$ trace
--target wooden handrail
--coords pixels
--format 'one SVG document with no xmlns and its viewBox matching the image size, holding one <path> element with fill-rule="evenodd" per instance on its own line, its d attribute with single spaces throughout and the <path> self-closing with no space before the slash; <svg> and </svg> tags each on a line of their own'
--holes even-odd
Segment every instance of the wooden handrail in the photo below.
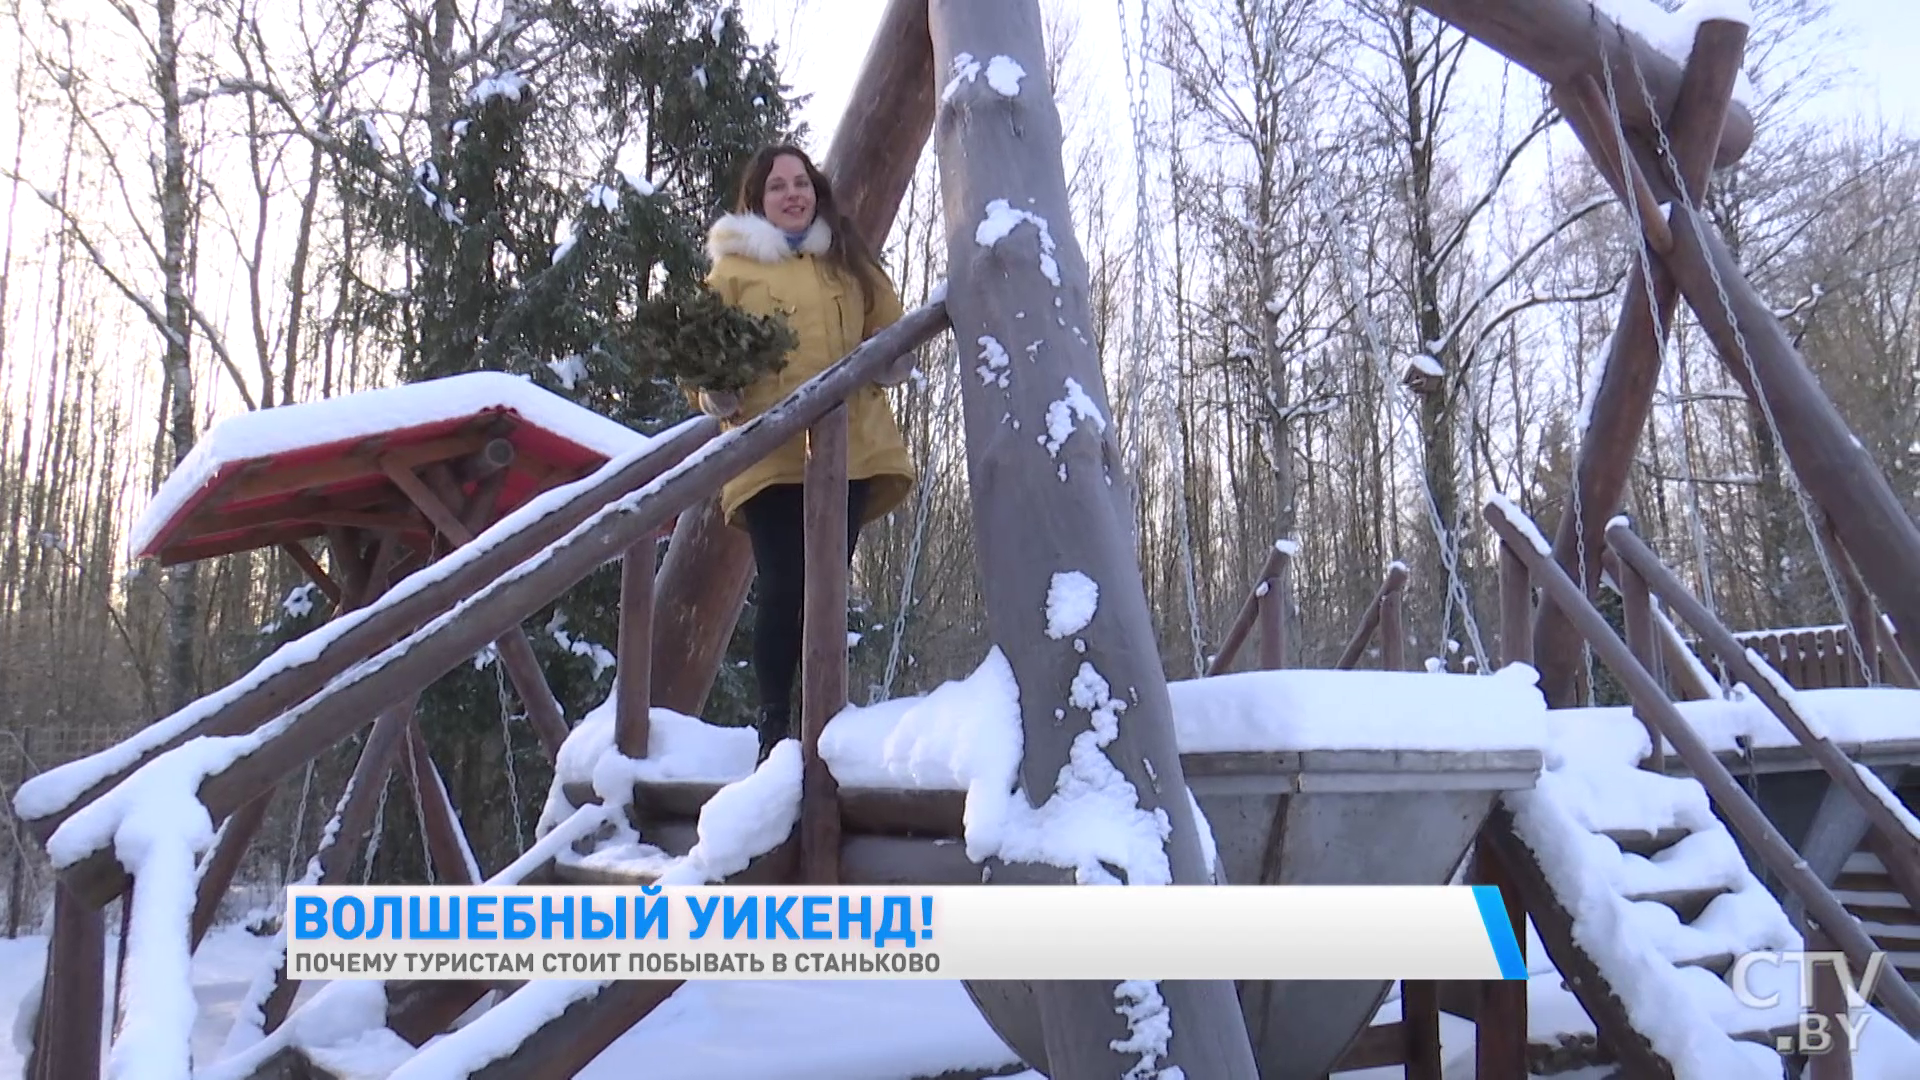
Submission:
<svg viewBox="0 0 1920 1080">
<path fill-rule="evenodd" d="M 1375 637 L 1390 597 L 1399 597 L 1408 579 L 1408 568 L 1396 559 L 1390 563 L 1380 585 L 1363 614 L 1359 623 L 1334 666 L 1342 670 L 1352 670 Z M 1383 650 L 1383 668 L 1386 659 Z"/>
<path fill-rule="evenodd" d="M 938 300 L 906 315 L 758 416 L 722 434 L 630 495 L 612 497 L 559 539 L 502 566 L 496 557 L 483 587 L 475 588 L 470 566 L 445 610 L 458 610 L 458 618 L 437 618 L 376 652 L 384 662 L 369 669 L 361 661 L 377 658 L 371 651 L 341 666 L 362 668 L 351 677 L 332 681 L 304 700 L 283 701 L 275 713 L 300 705 L 279 729 L 246 754 L 202 782 L 197 795 L 216 824 L 243 803 L 464 660 L 549 603 L 606 562 L 618 556 L 817 421 L 855 391 L 869 384 L 888 364 L 927 341 L 948 325 L 944 302 Z M 102 847 L 61 871 L 61 878 L 89 903 L 103 904 L 121 892 L 127 879 L 111 850 Z"/>
<path fill-rule="evenodd" d="M 1615 521 L 1606 530 L 1607 541 L 1620 559 L 1689 624 L 1735 678 L 1745 683 L 1809 754 L 1839 789 L 1847 793 L 1865 812 L 1868 822 L 1887 841 L 1887 848 L 1908 873 L 1891 875 L 1897 882 L 1920 879 L 1920 842 L 1875 792 L 1871 791 L 1847 755 L 1814 728 L 1770 677 L 1749 659 L 1748 650 L 1738 642 L 1724 624 L 1692 594 L 1625 522 Z M 1920 907 L 1920 895 L 1907 895 L 1908 902 Z"/>
<path fill-rule="evenodd" d="M 1225 637 L 1218 652 L 1208 665 L 1205 674 L 1210 677 L 1224 673 L 1230 668 L 1261 612 L 1262 586 L 1268 586 L 1266 591 L 1273 592 L 1273 583 L 1277 583 L 1292 555 L 1277 543 L 1270 551 L 1259 575 L 1252 584 Z"/>
<path fill-rule="evenodd" d="M 1774 875 L 1801 901 L 1810 917 L 1862 971 L 1878 947 L 1778 830 L 1684 717 L 1566 571 L 1547 553 L 1541 553 L 1509 518 L 1499 503 L 1489 502 L 1482 513 L 1508 550 L 1525 564 L 1533 584 L 1541 589 L 1543 600 L 1556 604 L 1623 684 L 1639 716 L 1653 724 L 1679 755 L 1727 822 Z M 1920 998 L 1897 970 L 1885 969 L 1875 996 L 1905 1031 L 1920 1034 Z"/>
</svg>

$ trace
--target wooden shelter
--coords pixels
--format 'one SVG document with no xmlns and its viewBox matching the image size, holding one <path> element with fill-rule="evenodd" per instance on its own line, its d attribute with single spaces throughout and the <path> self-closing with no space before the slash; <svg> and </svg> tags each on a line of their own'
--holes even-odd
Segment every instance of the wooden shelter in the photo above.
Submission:
<svg viewBox="0 0 1920 1080">
<path fill-rule="evenodd" d="M 22 817 L 43 842 L 150 761 L 201 736 L 261 733 L 237 759 L 193 780 L 191 795 L 224 830 L 205 867 L 191 925 L 159 929 L 198 941 L 275 784 L 327 747 L 372 724 L 335 832 L 318 856 L 321 882 L 350 860 L 372 819 L 369 794 L 404 745 L 420 777 L 436 864 L 470 878 L 456 819 L 426 756 L 410 705 L 424 686 L 494 642 L 551 754 L 569 731 L 536 666 L 519 623 L 611 559 L 624 560 L 614 745 L 629 758 L 648 756 L 652 704 L 698 715 L 750 576 L 747 543 L 717 520 L 718 486 L 793 437 L 807 433 L 807 585 L 798 825 L 733 880 L 979 881 L 982 870 L 937 841 L 960 827 L 952 793 L 840 787 L 819 748 L 822 730 L 846 706 L 845 399 L 936 333 L 1036 343 L 1007 385 L 963 380 L 969 471 L 991 632 L 1017 682 L 1025 738 L 1017 791 L 1036 807 L 1052 796 L 1074 740 L 1095 729 L 1098 709 L 1068 695 L 1083 664 L 1128 693 L 1126 720 L 1104 751 L 1145 812 L 1166 817 L 1165 876 L 1174 883 L 1210 883 L 1189 789 L 1250 791 L 1283 804 L 1236 843 L 1279 860 L 1288 815 L 1308 815 L 1305 755 L 1182 755 L 1131 534 L 1124 468 L 1111 433 L 1099 358 L 1080 329 L 1090 323 L 1088 271 L 1073 232 L 1035 0 L 891 0 L 826 163 L 850 214 L 875 247 L 883 241 L 927 137 L 937 140 L 949 241 L 950 288 L 751 421 L 728 431 L 697 417 L 620 457 L 512 408 L 481 408 L 222 461 L 181 481 L 141 550 L 170 562 L 277 545 L 346 609 L 371 608 L 296 664 L 261 667 L 233 692 L 174 717 L 128 756 L 80 763 Z M 1584 638 L 1625 680 L 1650 731 L 1664 736 L 1845 951 L 1862 949 L 1832 897 L 1756 810 L 1668 700 L 1646 598 L 1686 601 L 1612 518 L 1657 373 L 1660 341 L 1684 295 L 1743 385 L 1777 419 L 1783 444 L 1856 564 L 1861 617 L 1883 606 L 1909 659 L 1920 641 L 1920 536 L 1695 206 L 1715 167 L 1736 162 L 1752 139 L 1752 119 L 1731 97 L 1747 33 L 1737 22 L 1705 21 L 1689 56 L 1673 58 L 1581 0 L 1420 0 L 1422 6 L 1542 77 L 1643 231 L 1652 273 L 1633 277 L 1579 462 L 1585 545 L 1568 518 L 1549 558 L 1506 515 L 1488 514 L 1503 543 L 1502 659 L 1538 663 L 1553 693 Z M 1471 874 L 1505 889 L 1516 926 L 1531 912 L 1609 1043 L 1650 1075 L 1673 1075 L 1580 947 L 1570 913 L 1496 801 L 1531 775 L 1519 759 L 1481 766 L 1500 778 L 1444 785 L 1458 830 L 1419 872 L 1446 879 L 1485 820 Z M 37 1080 L 94 1075 L 99 1047 L 101 906 L 145 885 L 110 844 L 97 844 L 63 864 L 31 1075 Z M 1135 1065 L 1110 983 L 970 986 L 989 1023 L 1054 1080 L 1120 1075 Z M 1156 1064 L 1205 1080 L 1253 1080 L 1287 1059 L 1285 997 L 1214 982 L 1162 985 L 1174 1037 Z M 567 1077 L 673 992 L 675 982 L 623 982 L 601 989 L 527 1031 L 485 1075 Z M 1389 1031 L 1331 1030 L 1370 1017 L 1366 987 L 1324 1026 L 1310 1070 L 1400 1060 L 1414 1077 L 1437 1078 L 1439 987 L 1409 984 L 1405 1020 Z M 1526 1073 L 1526 986 L 1505 983 L 1469 988 L 1482 1080 L 1517 1080 Z M 713 785 L 640 785 L 628 807 L 593 806 L 584 792 L 558 834 L 585 844 L 611 811 L 682 839 Z M 492 983 L 389 984 L 387 1026 L 416 1046 L 448 1029 Z M 1887 846 L 1888 868 L 1920 878 L 1918 854 L 1831 743 L 1788 721 Z M 1053 576 L 1072 571 L 1099 583 L 1099 608 L 1070 640 L 1050 635 L 1035 614 Z M 1287 565 L 1278 548 L 1231 634 L 1234 647 L 1259 624 L 1264 661 L 1282 656 L 1278 593 Z M 1386 665 L 1398 667 L 1400 568 L 1391 569 L 1342 664 L 1354 663 L 1377 626 Z M 1590 602 L 1610 550 L 1628 601 L 1628 641 L 1613 635 Z M 1054 442 L 1011 433 L 1006 416 L 1041 420 L 1062 399 L 1078 421 Z M 1059 866 L 990 864 L 990 884 L 1050 883 L 1068 876 Z M 315 1076 L 320 1069 L 289 1047 L 254 1075 Z M 502 515 L 575 478 L 570 496 L 501 528 Z M 1920 1000 L 1897 978 L 1883 994 L 1904 1024 L 1920 1020 Z M 286 1018 L 292 986 L 281 971 L 265 1010 L 269 1030 Z M 407 579 L 408 570 L 471 543 L 457 570 Z M 990 57 L 1015 80 L 969 78 L 966 57 Z M 1370 827 L 1348 809 L 1341 818 L 1345 845 Z M 518 882 L 556 874 L 552 860 L 513 871 Z M 325 535 L 332 566 L 323 569 L 303 542 Z M 1028 305 L 1047 301 L 1052 319 L 1023 320 Z M 656 575 L 655 538 L 674 532 Z M 1605 95 L 1616 78 L 1637 92 Z"/>
</svg>

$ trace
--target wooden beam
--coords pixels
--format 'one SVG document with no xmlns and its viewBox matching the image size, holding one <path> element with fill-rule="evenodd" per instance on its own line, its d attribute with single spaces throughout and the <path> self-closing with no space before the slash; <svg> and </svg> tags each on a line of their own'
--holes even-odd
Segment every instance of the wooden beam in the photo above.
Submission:
<svg viewBox="0 0 1920 1080">
<path fill-rule="evenodd" d="M 282 550 L 299 566 L 309 579 L 327 598 L 336 609 L 341 606 L 343 594 L 340 584 L 334 581 L 302 543 L 288 541 L 281 545 Z"/>
<path fill-rule="evenodd" d="M 497 579 L 564 536 L 606 504 L 655 480 L 713 437 L 719 428 L 710 418 L 700 418 L 661 436 L 658 450 L 608 475 L 562 507 L 497 542 L 453 573 L 383 600 L 380 610 L 340 634 L 305 663 L 274 669 L 248 689 L 209 711 L 204 718 L 93 785 L 59 811 L 27 822 L 42 842 L 75 811 L 88 804 L 155 757 L 196 737 L 242 734 L 296 706 L 355 665 L 389 647 L 449 609 L 484 583 Z M 345 563 L 349 592 L 357 594 L 365 585 L 364 565 L 352 537 L 343 530 L 330 534 L 336 568 Z"/>
<path fill-rule="evenodd" d="M 341 798 L 335 815 L 338 825 L 316 854 L 320 872 L 313 884 L 321 886 L 339 884 L 341 875 L 349 872 L 358 860 L 372 827 L 379 801 L 388 781 L 395 754 L 403 743 L 414 712 L 414 702 L 408 701 L 381 713 L 374 723 Z M 286 1018 L 300 981 L 288 978 L 284 952 L 275 971 L 275 982 L 265 1002 L 263 1030 L 270 1033 Z"/>
<path fill-rule="evenodd" d="M 615 680 L 616 750 L 628 758 L 641 759 L 648 755 L 650 723 L 652 631 L 654 616 L 654 597 L 656 540 L 651 535 L 627 550 L 623 557 Z"/>
<path fill-rule="evenodd" d="M 1379 632 L 1381 657 L 1381 671 L 1402 671 L 1406 669 L 1405 655 L 1406 637 L 1404 626 L 1404 589 L 1395 589 L 1383 594 L 1380 612 Z"/>
<path fill-rule="evenodd" d="M 1628 645 L 1636 658 L 1656 682 L 1664 685 L 1662 655 L 1655 633 L 1652 600 L 1646 580 L 1630 562 L 1616 559 L 1615 576 L 1623 598 L 1623 613 Z M 1642 767 L 1665 774 L 1665 746 L 1663 738 L 1650 722 L 1641 719 L 1649 739 L 1649 755 L 1642 763 Z"/>
<path fill-rule="evenodd" d="M 837 203 L 873 251 L 882 250 L 934 122 L 936 86 L 926 0 L 888 0 L 822 167 L 833 186 Z M 656 675 L 652 703 L 688 715 L 700 715 L 743 606 L 754 571 L 750 544 L 742 531 L 724 525 L 715 499 L 680 520 L 658 576 L 657 626 L 652 667 Z"/>
<path fill-rule="evenodd" d="M 1478 983 L 1478 1001 L 1474 1003 L 1476 1080 L 1529 1080 L 1528 980 L 1495 980 Z M 1484 830 L 1473 851 L 1475 882 L 1499 888 L 1523 961 L 1527 950 L 1527 911 L 1522 893 L 1496 852 L 1497 841 L 1489 841 Z"/>
<path fill-rule="evenodd" d="M 1810 918 L 1831 931 L 1851 962 L 1863 967 L 1876 947 L 1861 927 L 1806 864 L 1650 676 L 1575 583 L 1552 559 L 1535 551 L 1500 507 L 1489 503 L 1484 512 L 1488 523 L 1527 565 L 1535 583 L 1550 600 L 1564 609 L 1599 657 L 1618 677 L 1638 715 L 1654 724 L 1706 790 L 1718 813 L 1768 870 L 1805 905 Z M 1905 1031 L 1920 1032 L 1920 998 L 1897 971 L 1888 971 L 1877 989 L 1882 1006 Z M 1659 585 L 1658 575 L 1642 562 L 1639 567 L 1651 586 Z M 1616 540 L 1614 547 L 1625 558 L 1632 558 L 1624 543 Z"/>
<path fill-rule="evenodd" d="M 283 728 L 224 770 L 203 780 L 198 795 L 216 823 L 252 797 L 366 724 L 366 717 L 398 704 L 493 642 L 586 576 L 808 427 L 841 399 L 871 381 L 885 366 L 947 327 L 944 304 L 936 303 L 915 310 L 759 416 L 720 437 L 706 453 L 681 462 L 614 513 L 608 513 L 501 566 L 493 562 L 504 548 L 541 529 L 553 515 L 507 538 L 457 573 L 423 588 L 410 601 L 452 581 L 459 583 L 446 604 L 465 603 L 462 617 L 422 626 L 444 608 L 437 608 L 402 633 L 409 646 L 380 667 L 353 679 L 326 684 L 305 696 L 306 708 Z M 125 879 L 111 852 L 102 848 L 61 871 L 86 899 L 102 904 L 117 894 Z M 344 670 L 371 653 L 359 651 L 341 665 Z M 501 577 L 524 561 L 529 565 L 511 577 Z M 335 640 L 335 647 L 355 637 L 351 630 Z M 592 504 L 596 510 L 618 496 L 610 496 Z M 482 577 L 475 567 L 498 566 Z M 377 620 L 369 619 L 353 628 L 358 632 Z"/>
<path fill-rule="evenodd" d="M 1629 78 L 1635 66 L 1643 74 L 1662 120 L 1672 115 L 1677 101 L 1684 100 L 1682 66 L 1634 33 L 1622 33 L 1617 22 L 1584 0 L 1415 0 L 1418 5 L 1534 73 L 1550 86 L 1567 84 L 1581 75 L 1601 76 L 1601 49 L 1617 78 Z M 1753 141 L 1753 118 L 1745 107 L 1736 103 L 1728 109 L 1724 128 L 1709 146 L 1709 163 L 1723 168 L 1739 161 Z M 1623 120 L 1631 131 L 1651 133 L 1654 119 L 1638 91 L 1619 95 Z"/>
<path fill-rule="evenodd" d="M 1401 995 L 1403 1049 L 1406 1080 L 1442 1080 L 1438 984 L 1430 980 L 1404 980 Z"/>
<path fill-rule="evenodd" d="M 225 501 L 239 503 L 325 487 L 358 477 L 377 475 L 381 467 L 371 454 L 349 454 L 281 470 L 265 472 L 236 486 Z M 398 447 L 384 455 L 406 467 L 413 467 L 468 456 L 484 448 L 490 437 L 480 432 L 469 432 Z"/>
<path fill-rule="evenodd" d="M 418 801 L 427 848 L 438 882 L 451 885 L 470 885 L 476 883 L 476 868 L 469 864 L 469 845 L 465 842 L 463 829 L 440 772 L 433 761 L 420 723 L 414 718 L 407 724 L 407 759 L 406 778 Z"/>
<path fill-rule="evenodd" d="M 1651 284 L 1638 271 L 1629 274 L 1617 324 L 1581 440 L 1571 494 L 1554 537 L 1555 560 L 1594 595 L 1599 581 L 1598 561 L 1605 524 L 1622 506 L 1636 448 L 1650 412 L 1659 374 L 1662 347 L 1671 330 L 1679 294 L 1663 260 L 1653 260 Z M 1677 181 L 1703 198 L 1728 116 L 1730 98 L 1744 55 L 1748 29 L 1741 24 L 1717 20 L 1701 24 L 1671 114 L 1670 143 L 1677 158 L 1656 180 L 1666 187 Z M 1552 707 L 1575 705 L 1581 654 L 1578 638 L 1567 618 L 1551 605 L 1540 605 L 1534 630 L 1541 690 Z M 1603 137 L 1570 112 L 1567 119 L 1598 161 Z M 1588 561 L 1579 566 L 1583 547 Z"/>
<path fill-rule="evenodd" d="M 1020 788 L 1035 807 L 1051 798 L 1075 740 L 1123 698 L 1126 718 L 1101 753 L 1136 794 L 1142 812 L 1166 815 L 1165 872 L 1174 884 L 1210 883 L 1173 729 L 1171 706 L 1132 534 L 1123 460 L 1113 434 L 1101 361 L 1083 328 L 1093 326 L 1088 267 L 1074 234 L 1062 160 L 1060 119 L 1049 87 L 1038 0 L 931 0 L 929 11 L 937 71 L 952 70 L 961 53 L 1007 58 L 1027 74 L 1010 96 L 983 78 L 959 79 L 939 110 L 937 142 L 948 239 L 949 307 L 957 340 L 1022 341 L 1028 357 L 1007 387 L 966 378 L 962 393 L 979 564 L 990 639 L 1003 651 L 1017 685 L 1024 733 Z M 1115 982 L 1035 982 L 1034 989 L 1052 1080 L 1118 1076 L 1139 1060 L 1118 1050 L 1129 1031 L 1115 1008 Z M 1234 983 L 1218 980 L 1160 983 L 1174 1035 L 1158 1066 L 1213 1080 L 1254 1080 L 1258 1072 Z M 1054 638 L 1040 612 L 1055 573 L 1082 573 L 1099 587 L 1098 609 L 1086 625 Z M 1066 386 L 1099 421 L 1081 419 L 1055 444 L 1036 437 Z M 1012 230 L 989 245 L 976 238 L 993 209 L 1017 208 Z"/>
<path fill-rule="evenodd" d="M 1862 443 L 1854 436 L 1797 351 L 1764 298 L 1749 284 L 1733 255 L 1710 222 L 1698 222 L 1688 208 L 1675 203 L 1675 249 L 1669 261 L 1682 292 L 1728 368 L 1756 376 L 1757 388 L 1770 412 L 1782 448 L 1805 491 L 1830 516 L 1836 532 L 1897 629 L 1908 663 L 1920 669 L 1920 530 Z"/>
<path fill-rule="evenodd" d="M 842 405 L 828 412 L 809 432 L 804 480 L 804 590 L 801 741 L 803 772 L 799 827 L 802 882 L 813 885 L 837 885 L 841 821 L 837 783 L 820 753 L 819 741 L 826 726 L 847 704 L 848 521 L 848 410 Z"/>
<path fill-rule="evenodd" d="M 1291 588 L 1290 581 L 1291 555 L 1277 546 L 1273 553 L 1278 559 L 1273 574 L 1256 589 L 1260 632 L 1260 665 L 1263 670 L 1277 670 L 1286 667 L 1287 648 L 1285 615 L 1287 600 Z"/>
</svg>

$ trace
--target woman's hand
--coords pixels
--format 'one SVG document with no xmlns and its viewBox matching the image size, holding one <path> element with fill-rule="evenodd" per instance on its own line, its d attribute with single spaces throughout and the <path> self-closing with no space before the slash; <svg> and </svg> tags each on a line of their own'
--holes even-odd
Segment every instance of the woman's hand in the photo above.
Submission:
<svg viewBox="0 0 1920 1080">
<path fill-rule="evenodd" d="M 702 390 L 700 394 L 700 405 L 703 412 L 710 416 L 723 420 L 731 418 L 739 413 L 739 400 L 736 394 L 722 391 Z"/>
</svg>

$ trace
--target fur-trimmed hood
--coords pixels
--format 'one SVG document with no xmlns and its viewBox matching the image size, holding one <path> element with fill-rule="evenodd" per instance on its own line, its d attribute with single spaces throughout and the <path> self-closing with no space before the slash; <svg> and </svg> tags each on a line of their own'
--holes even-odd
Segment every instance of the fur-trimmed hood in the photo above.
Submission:
<svg viewBox="0 0 1920 1080">
<path fill-rule="evenodd" d="M 707 241 L 707 248 L 710 259 L 717 263 L 723 256 L 734 255 L 765 263 L 775 263 L 794 257 L 796 252 L 789 246 L 785 233 L 765 217 L 750 213 L 736 213 L 723 216 L 710 228 Z M 824 220 L 816 216 L 799 248 L 800 253 L 821 256 L 828 252 L 832 238 L 831 230 Z"/>
</svg>

